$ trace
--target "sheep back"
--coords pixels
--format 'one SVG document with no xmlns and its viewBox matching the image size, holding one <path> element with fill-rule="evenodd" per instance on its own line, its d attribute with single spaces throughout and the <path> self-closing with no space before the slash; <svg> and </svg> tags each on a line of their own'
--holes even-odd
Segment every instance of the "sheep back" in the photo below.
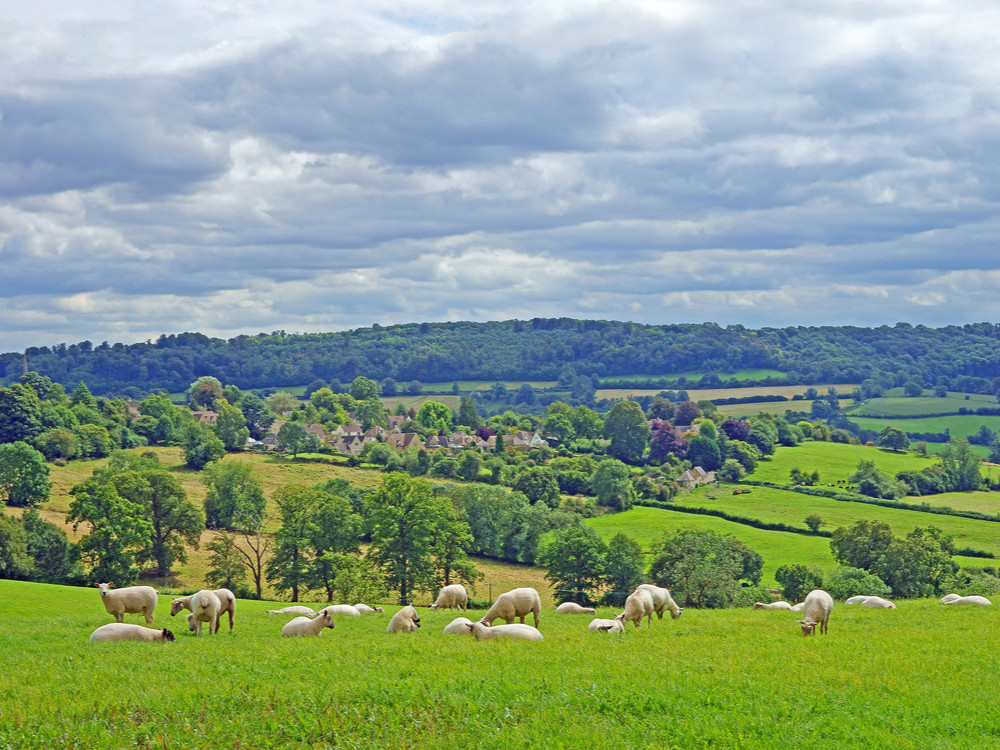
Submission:
<svg viewBox="0 0 1000 750">
<path fill-rule="evenodd" d="M 662 619 L 664 610 L 670 610 L 672 619 L 676 619 L 681 616 L 683 609 L 679 607 L 673 599 L 668 589 L 650 584 L 640 584 L 636 589 L 646 590 L 652 598 L 654 610 L 659 618 L 657 619 Z"/>
<path fill-rule="evenodd" d="M 477 640 L 496 640 L 500 638 L 538 641 L 544 640 L 542 634 L 535 628 L 526 624 L 506 624 L 494 626 L 488 626 L 480 621 L 471 623 L 467 626 Z"/>
<path fill-rule="evenodd" d="M 447 634 L 471 634 L 470 626 L 473 622 L 464 616 L 456 618 L 450 623 L 444 627 L 443 632 Z"/>
<path fill-rule="evenodd" d="M 121 623 L 109 623 L 98 628 L 89 636 L 89 642 L 134 641 L 152 642 L 156 641 L 175 642 L 175 635 L 167 629 L 158 630 L 144 627 L 140 625 Z"/>
<path fill-rule="evenodd" d="M 457 608 L 464 611 L 467 607 L 468 597 L 466 589 L 460 584 L 452 584 L 441 588 L 435 602 L 431 605 L 430 609 L 445 608 Z"/>
<path fill-rule="evenodd" d="M 153 587 L 145 586 L 138 586 L 126 587 L 112 590 L 113 582 L 94 584 L 99 588 L 102 600 L 107 612 L 115 617 L 117 623 L 124 623 L 124 615 L 131 613 L 143 613 L 147 626 L 153 622 L 153 615 L 158 599 L 158 592 Z"/>
<path fill-rule="evenodd" d="M 217 631 L 221 606 L 219 599 L 214 592 L 207 590 L 201 590 L 191 596 L 189 604 L 191 611 L 188 622 L 195 625 L 195 635 L 202 635 L 202 623 L 207 622 L 209 626 L 209 634 L 213 634 Z"/>
<path fill-rule="evenodd" d="M 562 602 L 556 609 L 556 614 L 596 614 L 596 610 L 593 608 L 587 608 L 582 606 L 575 602 Z"/>
<path fill-rule="evenodd" d="M 534 617 L 534 627 L 538 627 L 541 608 L 540 596 L 534 588 L 526 587 L 512 590 L 501 594 L 480 621 L 490 626 L 496 618 L 503 618 L 507 624 L 511 624 L 515 618 L 520 618 L 520 623 L 524 623 L 525 616 L 530 612 Z"/>
<path fill-rule="evenodd" d="M 617 616 L 616 620 L 620 621 L 624 624 L 628 622 L 633 622 L 638 630 L 643 617 L 647 617 L 650 625 L 654 608 L 652 596 L 648 590 L 638 588 L 626 599 L 624 611 Z"/>
<path fill-rule="evenodd" d="M 413 607 L 408 605 L 402 608 L 394 614 L 387 627 L 386 633 L 407 632 L 412 632 L 417 630 L 420 626 L 420 619 Z"/>
</svg>

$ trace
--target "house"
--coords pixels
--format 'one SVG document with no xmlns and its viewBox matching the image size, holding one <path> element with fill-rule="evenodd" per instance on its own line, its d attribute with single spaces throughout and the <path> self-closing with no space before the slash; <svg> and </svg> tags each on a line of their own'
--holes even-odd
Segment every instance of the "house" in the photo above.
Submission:
<svg viewBox="0 0 1000 750">
<path fill-rule="evenodd" d="M 473 446 L 476 444 L 476 436 L 467 434 L 463 431 L 457 431 L 449 435 L 449 441 L 453 448 L 463 448 Z"/>
<path fill-rule="evenodd" d="M 305 429 L 308 434 L 313 435 L 322 443 L 326 443 L 330 441 L 331 437 L 327 432 L 324 426 L 318 423 L 309 423 L 305 425 Z"/>
<path fill-rule="evenodd" d="M 436 449 L 451 450 L 451 445 L 448 436 L 442 435 L 431 435 L 425 442 L 425 447 L 428 449 Z"/>
<path fill-rule="evenodd" d="M 218 415 L 215 411 L 191 411 L 192 415 L 196 418 L 199 424 L 214 425 L 217 423 Z"/>
<path fill-rule="evenodd" d="M 513 447 L 520 449 L 530 449 L 540 447 L 548 447 L 548 442 L 541 437 L 538 432 L 518 432 L 513 437 L 512 443 Z"/>
<path fill-rule="evenodd" d="M 387 430 L 390 432 L 400 433 L 401 431 L 402 424 L 406 421 L 408 417 L 404 415 L 395 415 L 387 417 Z"/>
<path fill-rule="evenodd" d="M 333 443 L 333 447 L 341 454 L 356 455 L 362 451 L 365 440 L 360 436 L 353 435 L 351 436 L 337 438 Z"/>
<path fill-rule="evenodd" d="M 696 466 L 680 475 L 676 481 L 684 489 L 690 490 L 698 486 L 716 481 L 715 472 L 706 471 L 700 466 Z"/>
<path fill-rule="evenodd" d="M 405 449 L 413 445 L 420 447 L 425 447 L 417 433 L 393 433 L 386 436 L 386 444 L 394 448 Z"/>
<path fill-rule="evenodd" d="M 363 427 L 359 424 L 353 423 L 352 424 L 338 425 L 336 429 L 333 432 L 333 437 L 337 438 L 349 436 L 362 436 L 364 433 Z"/>
</svg>

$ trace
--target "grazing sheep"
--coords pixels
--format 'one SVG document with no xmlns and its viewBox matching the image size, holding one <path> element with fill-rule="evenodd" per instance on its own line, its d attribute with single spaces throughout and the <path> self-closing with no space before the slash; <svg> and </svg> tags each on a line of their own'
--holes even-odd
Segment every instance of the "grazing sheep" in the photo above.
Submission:
<svg viewBox="0 0 1000 750">
<path fill-rule="evenodd" d="M 653 600 L 654 610 L 658 616 L 658 619 L 662 619 L 664 609 L 670 610 L 672 619 L 676 619 L 680 617 L 683 609 L 678 606 L 673 599 L 668 589 L 650 584 L 640 584 L 637 588 L 637 590 L 641 589 L 649 592 Z"/>
<path fill-rule="evenodd" d="M 876 596 L 866 597 L 864 601 L 860 602 L 860 606 L 870 608 L 897 609 L 896 605 L 892 602 L 883 598 Z"/>
<path fill-rule="evenodd" d="M 283 608 L 279 610 L 265 610 L 266 614 L 271 615 L 291 614 L 300 615 L 305 615 L 313 618 L 316 614 L 314 610 L 308 607 L 295 605 Z"/>
<path fill-rule="evenodd" d="M 217 631 L 221 606 L 219 599 L 212 591 L 202 590 L 190 596 L 189 607 L 192 613 L 188 616 L 189 628 L 198 636 L 202 635 L 202 623 L 207 622 L 209 626 L 209 634 L 213 634 Z"/>
<path fill-rule="evenodd" d="M 412 606 L 405 606 L 396 613 L 392 618 L 386 629 L 386 633 L 407 632 L 412 632 L 417 630 L 420 626 L 420 619 L 415 610 Z"/>
<path fill-rule="evenodd" d="M 756 602 L 753 606 L 754 611 L 762 609 L 769 610 L 791 610 L 793 606 L 789 603 L 784 601 L 778 601 L 769 603 Z"/>
<path fill-rule="evenodd" d="M 953 593 L 949 593 L 943 597 L 940 601 L 943 604 L 949 604 L 962 597 L 957 594 Z"/>
<path fill-rule="evenodd" d="M 586 608 L 574 602 L 564 602 L 557 607 L 556 612 L 558 614 L 596 614 L 596 610 L 593 608 Z"/>
<path fill-rule="evenodd" d="M 221 616 L 223 612 L 228 612 L 230 630 L 233 630 L 235 607 L 235 595 L 228 589 L 223 588 L 211 591 L 218 598 L 220 605 L 219 619 L 215 624 L 215 631 L 218 631 L 220 624 Z M 191 609 L 190 602 L 193 594 L 185 597 L 175 598 L 171 604 L 171 616 L 175 616 L 179 612 L 185 609 Z"/>
<path fill-rule="evenodd" d="M 805 602 L 801 602 L 791 606 L 791 610 L 794 611 L 802 611 L 805 606 Z"/>
<path fill-rule="evenodd" d="M 338 604 L 340 605 L 330 605 L 319 611 L 320 613 L 326 611 L 332 616 L 341 616 L 356 617 L 360 616 L 360 613 L 354 606 L 350 605 Z"/>
<path fill-rule="evenodd" d="M 101 597 L 107 612 L 115 617 L 116 622 L 123 623 L 125 613 L 144 613 L 146 625 L 153 623 L 153 613 L 158 600 L 158 593 L 154 588 L 147 586 L 136 586 L 110 590 L 113 582 L 95 584 L 100 590 Z"/>
<path fill-rule="evenodd" d="M 845 600 L 845 604 L 851 605 L 852 604 L 861 604 L 872 596 L 860 595 L 856 595 L 858 596 L 853 596 Z"/>
<path fill-rule="evenodd" d="M 952 605 L 965 605 L 969 604 L 974 605 L 987 606 L 991 605 L 991 601 L 982 596 L 962 596 L 945 603 Z"/>
<path fill-rule="evenodd" d="M 495 626 L 489 626 L 482 622 L 469 622 L 468 628 L 477 640 L 496 640 L 501 638 L 539 641 L 543 640 L 542 634 L 535 628 L 526 624 L 507 624 Z"/>
<path fill-rule="evenodd" d="M 623 622 L 617 619 L 606 619 L 594 618 L 588 625 L 588 630 L 597 632 L 624 633 L 624 626 Z"/>
<path fill-rule="evenodd" d="M 362 603 L 358 603 L 352 606 L 362 614 L 379 613 L 384 613 L 384 609 L 380 607 L 372 607 L 366 604 Z"/>
<path fill-rule="evenodd" d="M 501 594 L 480 621 L 489 626 L 498 618 L 504 619 L 507 624 L 511 624 L 516 616 L 522 625 L 528 612 L 534 613 L 534 628 L 538 627 L 541 608 L 540 596 L 534 588 L 526 588 L 518 588 Z"/>
<path fill-rule="evenodd" d="M 281 633 L 282 637 L 298 637 L 319 636 L 324 628 L 334 628 L 334 623 L 330 614 L 324 611 L 313 619 L 306 616 L 297 617 L 291 620 L 283 626 Z"/>
<path fill-rule="evenodd" d="M 820 625 L 820 632 L 825 635 L 828 630 L 828 623 L 834 604 L 832 597 L 825 591 L 817 589 L 810 592 L 803 601 L 804 607 L 805 619 L 796 622 L 801 625 L 803 635 L 806 636 L 814 634 L 816 626 Z"/>
<path fill-rule="evenodd" d="M 461 584 L 453 584 L 444 587 L 440 590 L 436 600 L 429 608 L 433 610 L 440 608 L 456 608 L 464 611 L 467 609 L 468 597 L 466 590 Z"/>
<path fill-rule="evenodd" d="M 626 599 L 624 611 L 618 615 L 615 619 L 625 624 L 630 621 L 635 624 L 636 629 L 640 628 L 640 624 L 643 617 L 647 617 L 648 624 L 651 624 L 652 614 L 654 610 L 653 600 L 649 591 L 645 589 L 637 589 Z"/>
<path fill-rule="evenodd" d="M 468 626 L 473 622 L 464 616 L 456 618 L 444 628 L 443 632 L 447 634 L 471 634 Z"/>
<path fill-rule="evenodd" d="M 89 637 L 89 642 L 126 641 L 126 640 L 151 642 L 156 641 L 172 642 L 176 640 L 174 634 L 166 629 L 158 630 L 144 627 L 140 625 L 121 623 L 110 623 L 97 628 Z"/>
</svg>

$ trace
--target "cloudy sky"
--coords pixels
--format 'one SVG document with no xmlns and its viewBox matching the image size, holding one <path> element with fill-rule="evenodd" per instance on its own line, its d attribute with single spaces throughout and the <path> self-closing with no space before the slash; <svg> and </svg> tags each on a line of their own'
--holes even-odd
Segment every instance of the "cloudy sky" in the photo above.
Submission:
<svg viewBox="0 0 1000 750">
<path fill-rule="evenodd" d="M 1000 318 L 1000 149 L 1000 5 L 992 0 L 561 0 L 530 2 L 431 0 L 302 1 L 205 0 L 35 0 L 4 4 L 0 21 L 0 351 L 79 340 L 132 342 L 188 329 L 222 337 L 262 331 L 321 331 L 400 322 L 571 316 L 659 323 L 712 321 L 750 326 L 915 322 L 933 326 Z"/>
</svg>

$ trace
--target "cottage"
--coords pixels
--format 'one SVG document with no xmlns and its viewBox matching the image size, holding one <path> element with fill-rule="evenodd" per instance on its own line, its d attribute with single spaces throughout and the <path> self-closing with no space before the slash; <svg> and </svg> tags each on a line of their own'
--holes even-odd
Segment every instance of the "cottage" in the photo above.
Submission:
<svg viewBox="0 0 1000 750">
<path fill-rule="evenodd" d="M 677 484 L 686 489 L 692 489 L 698 486 L 716 481 L 715 472 L 706 471 L 701 466 L 698 466 L 686 471 L 677 479 Z"/>
<path fill-rule="evenodd" d="M 395 448 L 404 449 L 414 445 L 418 447 L 425 447 L 417 433 L 396 433 L 394 434 L 389 434 L 386 439 L 386 445 Z"/>
</svg>

